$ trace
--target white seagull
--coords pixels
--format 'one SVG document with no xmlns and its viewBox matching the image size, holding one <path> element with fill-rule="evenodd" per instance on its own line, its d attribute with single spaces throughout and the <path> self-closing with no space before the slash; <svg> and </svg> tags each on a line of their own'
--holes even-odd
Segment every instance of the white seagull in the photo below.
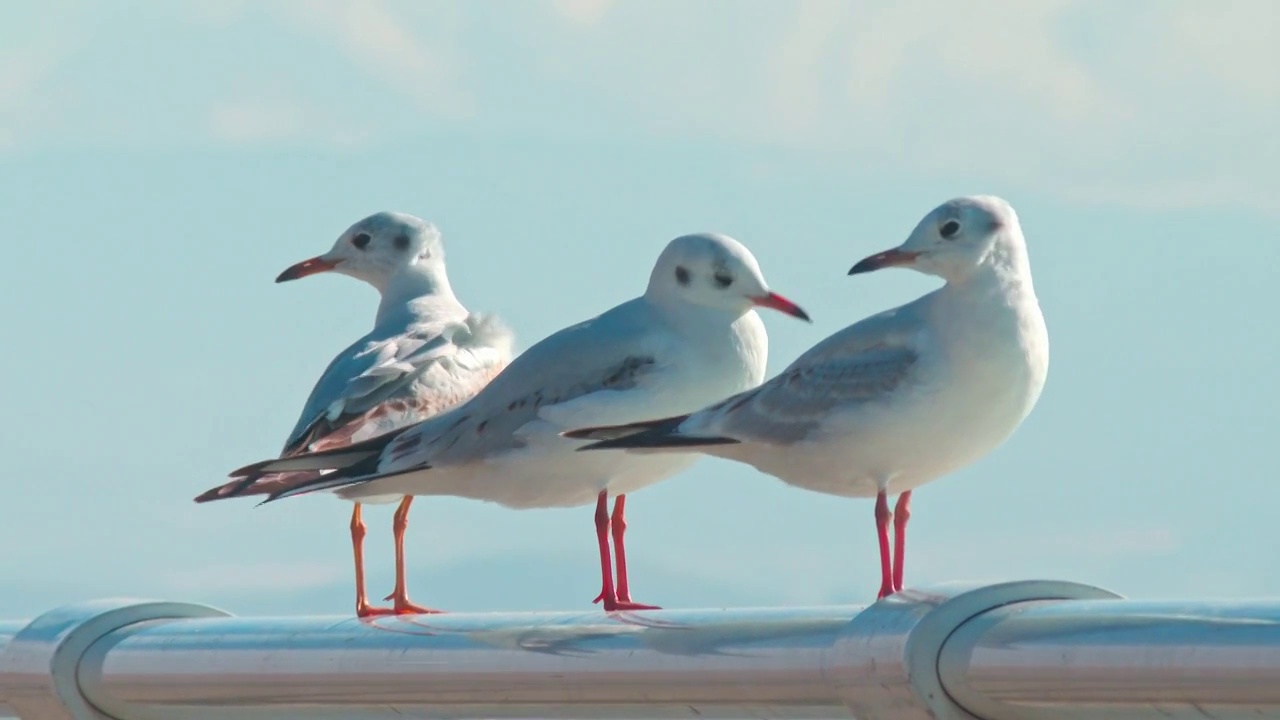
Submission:
<svg viewBox="0 0 1280 720">
<path fill-rule="evenodd" d="M 603 580 L 599 601 L 608 610 L 652 608 L 631 600 L 625 565 L 625 494 L 659 481 L 694 463 L 696 455 L 637 458 L 621 454 L 581 454 L 573 451 L 585 443 L 561 438 L 562 431 L 590 424 L 616 424 L 693 410 L 717 398 L 759 385 L 766 369 L 767 335 L 754 306 L 770 307 L 808 321 L 802 309 L 770 290 L 754 256 L 740 242 L 721 234 L 686 235 L 672 240 L 658 258 L 645 293 L 594 318 L 558 331 L 527 350 L 473 399 L 454 409 L 402 431 L 340 449 L 257 463 L 232 473 L 249 481 L 267 471 L 332 470 L 313 482 L 273 493 L 271 500 L 321 489 L 332 489 L 341 497 L 356 500 L 369 495 L 449 495 L 491 501 L 513 508 L 569 507 L 596 503 L 595 526 Z M 615 587 L 608 544 L 612 533 L 619 581 Z M 618 496 L 611 519 L 607 503 L 609 494 Z"/>
<path fill-rule="evenodd" d="M 440 234 L 433 225 L 406 213 L 379 212 L 356 223 L 343 233 L 329 252 L 291 266 L 278 276 L 277 283 L 328 271 L 343 273 L 372 285 L 382 295 L 373 330 L 335 357 L 317 383 L 285 444 L 281 457 L 345 446 L 421 421 L 470 398 L 511 361 L 513 334 L 494 317 L 469 312 L 454 295 L 449 284 Z M 404 534 L 412 497 L 401 494 L 362 497 L 355 504 L 350 524 L 354 552 L 357 614 L 363 616 L 431 611 L 409 601 L 405 577 Z M 386 503 L 400 500 L 394 519 L 396 577 L 392 609 L 370 606 L 366 596 L 363 561 L 364 526 L 360 502 Z M 315 480 L 322 473 L 309 471 L 266 475 L 227 483 L 196 497 L 196 502 L 275 493 Z"/>
<path fill-rule="evenodd" d="M 879 598 L 901 589 L 911 490 L 979 459 L 1006 440 L 1034 408 L 1045 382 L 1049 359 L 1048 335 L 1034 289 L 1024 238 L 1014 209 L 1000 197 L 978 196 L 953 199 L 928 213 L 901 246 L 863 259 L 848 272 L 852 275 L 899 265 L 942 278 L 946 285 L 910 303 L 859 321 L 814 346 L 772 380 L 691 414 L 627 425 L 590 427 L 566 433 L 566 437 L 599 440 L 582 450 L 629 449 L 645 458 L 661 452 L 697 452 L 743 462 L 797 487 L 845 497 L 875 497 L 882 580 Z M 890 558 L 888 525 L 896 515 L 893 562 Z M 895 511 L 890 512 L 887 495 L 900 492 Z"/>
</svg>

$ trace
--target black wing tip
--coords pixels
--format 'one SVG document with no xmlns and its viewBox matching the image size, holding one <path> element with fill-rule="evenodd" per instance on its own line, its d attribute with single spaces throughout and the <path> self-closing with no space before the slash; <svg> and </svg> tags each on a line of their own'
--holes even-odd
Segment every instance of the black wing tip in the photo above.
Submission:
<svg viewBox="0 0 1280 720">
<path fill-rule="evenodd" d="M 688 413 L 680 415 L 639 422 L 616 425 L 587 427 L 561 432 L 562 437 L 573 439 L 588 440 L 609 440 L 633 437 L 640 435 L 660 435 L 675 429 L 689 417 Z"/>
<path fill-rule="evenodd" d="M 240 473 L 232 474 L 233 481 L 214 487 L 195 497 L 193 501 L 198 504 L 234 498 L 240 496 L 255 483 L 259 476 L 242 477 Z"/>
<path fill-rule="evenodd" d="M 381 459 L 379 453 L 373 453 L 346 467 L 319 476 L 308 482 L 269 494 L 267 498 L 259 503 L 255 507 L 283 499 L 325 490 L 335 490 L 380 479 L 431 468 L 430 465 L 425 464 L 402 470 L 381 474 L 377 470 Z"/>
<path fill-rule="evenodd" d="M 740 444 L 740 441 L 732 438 L 659 435 L 649 435 L 642 433 L 613 439 L 603 440 L 580 447 L 577 451 L 616 449 L 658 449 L 714 446 L 719 445 Z"/>
<path fill-rule="evenodd" d="M 222 492 L 222 486 L 207 491 L 193 498 L 193 502 L 200 504 L 228 498 L 233 496 L 226 493 Z"/>
<path fill-rule="evenodd" d="M 227 477 L 235 479 L 245 478 L 261 474 L 262 469 L 270 463 L 278 461 L 283 458 L 273 458 L 269 460 L 258 461 L 229 472 Z"/>
<path fill-rule="evenodd" d="M 601 431 L 611 429 L 607 426 L 600 426 L 596 427 L 583 428 L 561 432 L 560 436 L 571 439 L 593 439 L 594 436 Z"/>
</svg>

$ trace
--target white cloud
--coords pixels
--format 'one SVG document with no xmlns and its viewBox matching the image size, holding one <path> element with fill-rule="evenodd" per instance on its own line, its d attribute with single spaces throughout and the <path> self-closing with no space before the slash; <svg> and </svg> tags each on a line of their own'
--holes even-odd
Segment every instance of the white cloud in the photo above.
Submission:
<svg viewBox="0 0 1280 720">
<path fill-rule="evenodd" d="M 210 89 L 198 127 L 187 117 L 162 118 L 182 105 L 133 108 L 125 121 L 225 142 L 376 141 L 421 128 L 423 120 L 501 131 L 550 131 L 572 135 L 643 131 L 683 138 L 715 138 L 842 153 L 856 172 L 993 187 L 1013 185 L 1084 202 L 1164 207 L 1238 205 L 1280 211 L 1280 86 L 1273 78 L 1280 61 L 1280 5 L 1270 1 L 1099 3 L 1087 0 L 1001 1 L 958 5 L 947 0 L 805 0 L 748 4 L 743 0 L 689 2 L 661 0 L 551 0 L 490 16 L 476 5 L 427 0 L 267 0 L 263 2 L 189 0 L 178 13 L 202 28 L 273 27 L 286 48 L 273 61 L 320 52 L 348 63 L 372 87 L 335 90 L 331 82 L 298 69 L 265 93 L 257 79 L 217 78 L 249 87 Z M 0 61 L 0 145 L 20 145 L 36 135 L 123 133 L 121 128 L 63 111 L 74 88 L 55 75 L 78 38 L 75 28 L 96 28 L 84 12 L 66 5 L 58 32 L 4 45 Z M 360 106 L 320 107 L 335 96 L 376 100 L 380 92 L 401 104 L 373 113 Z M 198 57 L 208 64 L 220 50 L 207 48 Z M 328 94 L 309 104 L 308 91 Z"/>
<path fill-rule="evenodd" d="M 1276 82 L 1276 64 L 1280 57 L 1275 40 L 1280 31 L 1280 9 L 1268 0 L 1237 0 L 1224 3 L 1183 3 L 1176 12 L 1170 11 L 1162 36 L 1154 39 L 1159 42 L 1168 42 L 1177 48 L 1164 59 L 1177 64 L 1177 77 L 1197 76 L 1219 86 L 1243 102 L 1275 109 L 1275 103 L 1280 102 L 1280 83 Z"/>
<path fill-rule="evenodd" d="M 814 132 L 821 123 L 821 116 L 825 109 L 821 67 L 828 61 L 833 37 L 847 21 L 846 4 L 840 0 L 805 0 L 800 6 L 790 27 L 786 28 L 777 46 L 773 48 L 767 68 L 770 99 L 766 106 L 769 110 L 769 120 L 776 125 L 779 131 L 789 136 Z"/>
<path fill-rule="evenodd" d="M 997 186 L 1011 183 L 1068 197 L 1089 197 L 1098 202 L 1151 206 L 1238 205 L 1280 211 L 1280 133 L 1280 86 L 1272 77 L 1280 62 L 1280 5 L 1263 0 L 1222 3 L 1103 4 L 1081 0 L 995 0 L 977 5 L 935 0 L 846 2 L 808 0 L 759 6 L 749 23 L 729 3 L 616 3 L 611 21 L 595 24 L 596 43 L 561 48 L 543 45 L 538 51 L 577 56 L 575 81 L 594 89 L 604 100 L 624 103 L 658 134 L 726 137 L 815 150 L 847 152 L 863 171 Z"/>
<path fill-rule="evenodd" d="M 209 119 L 209 130 L 213 137 L 228 144 L 243 145 L 304 141 L 340 147 L 357 145 L 369 139 L 369 131 L 334 126 L 322 113 L 278 95 L 261 94 L 216 102 L 211 109 Z"/>
<path fill-rule="evenodd" d="M 46 125 L 57 125 L 56 112 L 65 102 L 65 93 L 53 80 L 58 70 L 83 42 L 84 36 L 78 23 L 69 22 L 59 25 L 56 31 L 52 30 L 55 20 L 51 17 L 44 17 L 34 31 L 19 38 L 13 43 L 0 43 L 0 150 L 14 146 Z"/>
<path fill-rule="evenodd" d="M 225 27 L 240 19 L 248 8 L 249 0 L 187 0 L 183 4 L 183 8 L 191 20 L 214 27 Z"/>
<path fill-rule="evenodd" d="M 389 3 L 378 0 L 278 0 L 271 8 L 277 17 L 297 28 L 308 30 L 329 40 L 372 77 L 394 91 L 415 100 L 421 110 L 453 119 L 466 119 L 473 111 L 472 99 L 458 80 L 459 59 L 453 47 L 454 39 L 442 32 L 454 26 L 453 15 L 448 6 L 437 3 L 417 3 L 393 9 Z M 430 43 L 418 35 L 421 28 L 434 28 Z"/>
<path fill-rule="evenodd" d="M 551 5 L 553 10 L 572 23 L 576 25 L 587 27 L 593 26 L 601 20 L 613 4 L 613 0 L 552 0 Z"/>
<path fill-rule="evenodd" d="M 304 116 L 300 107 L 272 99 L 255 101 L 232 101 L 217 103 L 210 114 L 211 130 L 215 136 L 235 144 L 264 142 L 294 137 L 302 129 Z"/>
</svg>

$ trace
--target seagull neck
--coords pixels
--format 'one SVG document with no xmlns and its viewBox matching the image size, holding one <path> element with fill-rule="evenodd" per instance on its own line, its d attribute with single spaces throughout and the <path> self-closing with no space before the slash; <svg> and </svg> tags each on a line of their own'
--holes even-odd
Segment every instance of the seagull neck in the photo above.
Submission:
<svg viewBox="0 0 1280 720">
<path fill-rule="evenodd" d="M 713 325 L 730 325 L 743 315 L 748 309 L 741 311 L 736 311 L 663 297 L 655 293 L 646 293 L 645 300 L 673 326 L 683 328 Z"/>
<path fill-rule="evenodd" d="M 1034 297 L 1034 288 L 1028 259 L 1023 245 L 1003 242 L 997 242 L 991 249 L 988 254 L 976 268 L 960 277 L 949 279 L 947 285 L 957 291 L 964 292 L 976 292 L 993 291 L 1003 295 L 1029 295 Z"/>
<path fill-rule="evenodd" d="M 379 326 L 385 322 L 403 320 L 405 316 L 414 314 L 414 300 L 429 296 L 454 298 L 453 293 L 444 269 L 423 264 L 416 264 L 401 269 L 390 277 L 386 283 L 380 288 L 381 300 L 375 321 Z"/>
</svg>

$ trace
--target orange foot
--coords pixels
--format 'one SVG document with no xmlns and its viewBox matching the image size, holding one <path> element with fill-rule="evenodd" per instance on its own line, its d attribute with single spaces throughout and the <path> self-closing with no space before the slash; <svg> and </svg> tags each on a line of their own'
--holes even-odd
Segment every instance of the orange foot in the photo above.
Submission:
<svg viewBox="0 0 1280 720">
<path fill-rule="evenodd" d="M 621 599 L 612 597 L 606 598 L 603 592 L 593 600 L 593 604 L 598 604 L 603 602 L 603 608 L 608 612 L 623 610 L 654 610 L 661 609 L 661 606 L 650 605 L 633 602 L 629 599 Z"/>
<path fill-rule="evenodd" d="M 357 603 L 356 611 L 357 617 L 362 618 L 384 616 L 389 616 L 397 613 L 391 608 L 378 607 L 370 605 L 366 602 Z"/>
<path fill-rule="evenodd" d="M 616 611 L 639 610 L 656 610 L 663 609 L 659 606 L 638 603 L 631 601 L 618 600 L 611 603 L 604 603 L 604 609 L 609 612 Z"/>
<path fill-rule="evenodd" d="M 442 614 L 446 611 L 418 605 L 409 600 L 407 596 L 399 597 L 394 592 L 383 599 L 393 601 L 393 609 L 386 614 L 406 615 L 417 614 Z"/>
</svg>

